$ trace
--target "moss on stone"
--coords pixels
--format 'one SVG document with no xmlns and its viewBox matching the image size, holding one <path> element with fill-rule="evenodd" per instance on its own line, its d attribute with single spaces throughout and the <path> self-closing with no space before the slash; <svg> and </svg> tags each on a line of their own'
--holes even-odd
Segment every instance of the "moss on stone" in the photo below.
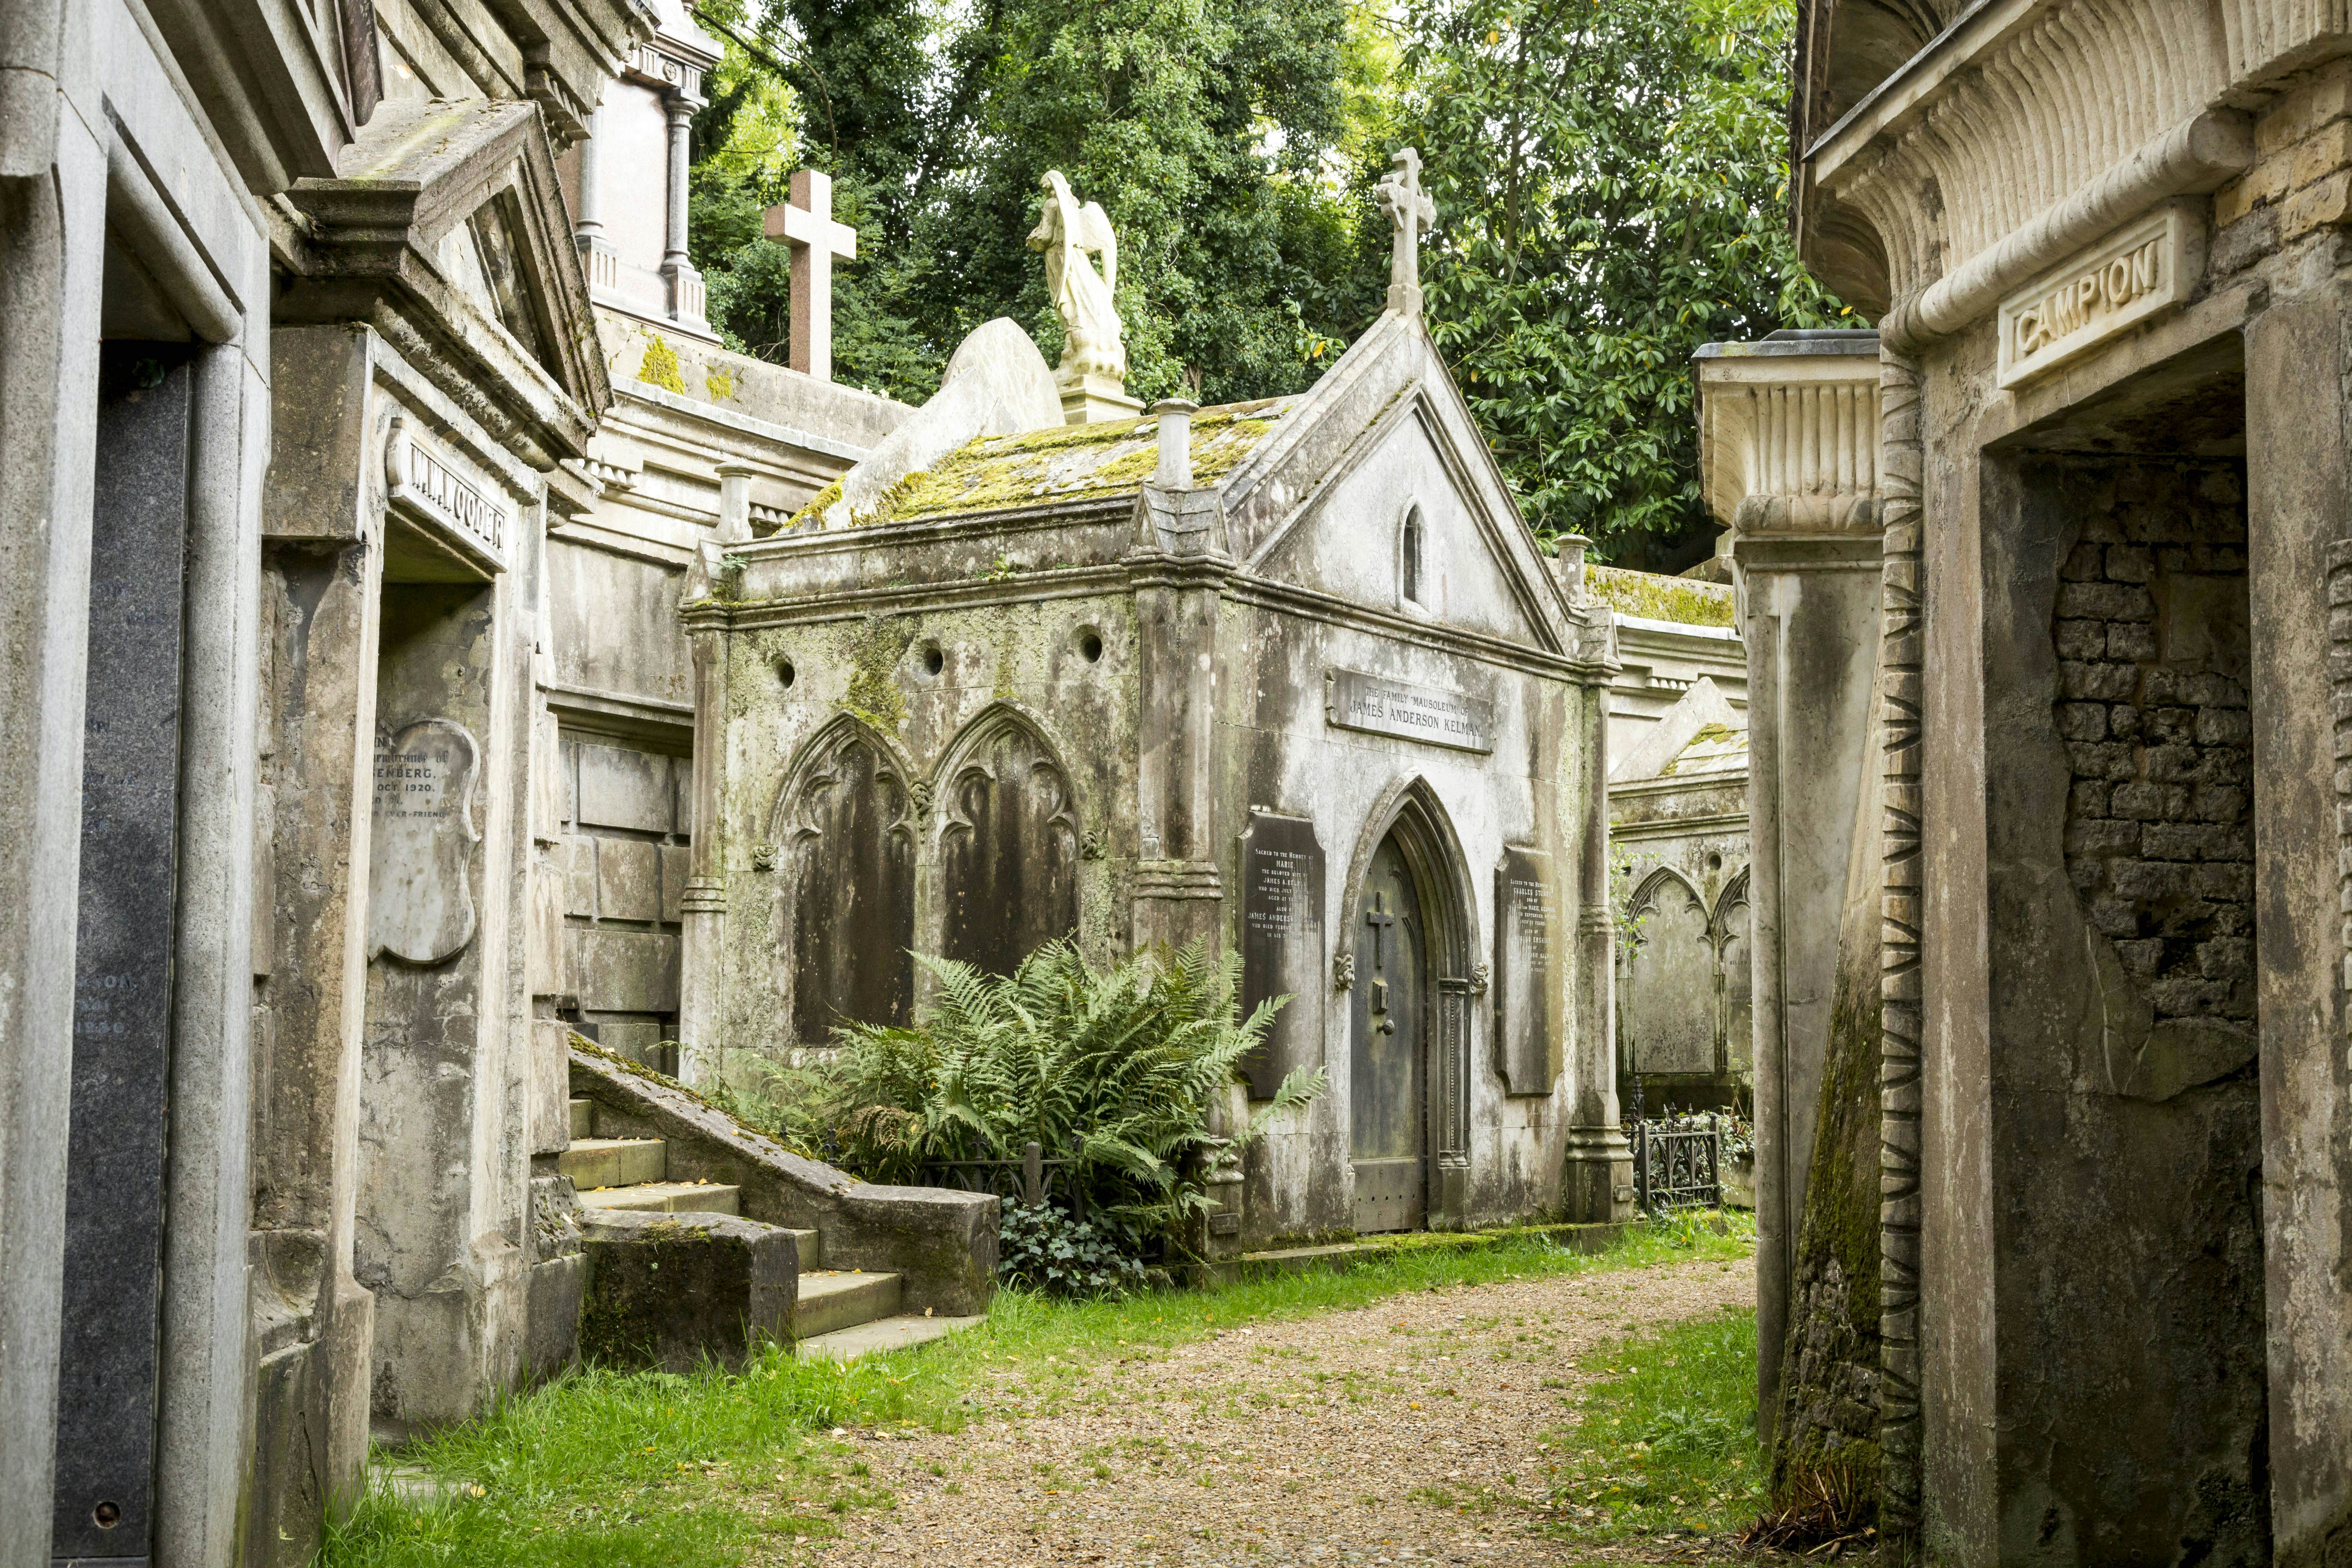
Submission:
<svg viewBox="0 0 2352 1568">
<path fill-rule="evenodd" d="M 1138 489 L 1157 469 L 1157 420 L 1139 419 L 1055 427 L 1010 436 L 975 437 L 926 469 L 908 474 L 851 519 L 854 527 L 905 522 L 1066 500 L 1096 499 Z M 1241 464 L 1275 426 L 1284 409 L 1278 399 L 1204 412 L 1191 422 L 1195 485 L 1213 484 Z"/>
<path fill-rule="evenodd" d="M 647 333 L 647 346 L 642 355 L 637 377 L 640 381 L 682 395 L 687 392 L 677 353 L 659 333 Z"/>
<path fill-rule="evenodd" d="M 1731 586 L 1593 564 L 1586 568 L 1587 584 L 1594 595 L 1619 614 L 1689 625 L 1728 627 L 1734 626 L 1735 596 Z"/>
<path fill-rule="evenodd" d="M 1827 1054 L 1790 1293 L 1790 1312 L 1770 1482 L 1776 1506 L 1793 1506 L 1826 1480 L 1850 1481 L 1848 1470 L 1867 1449 L 1872 1499 L 1876 1493 L 1876 1398 L 1880 1340 L 1880 1101 L 1881 1015 L 1874 943 L 1858 942 L 1850 928 L 1836 981 Z"/>
<path fill-rule="evenodd" d="M 792 515 L 785 525 L 788 530 L 812 519 L 820 517 L 830 507 L 842 499 L 844 489 L 841 479 L 835 479 L 820 490 Z"/>
<path fill-rule="evenodd" d="M 717 367 L 709 367 L 705 373 L 706 394 L 713 403 L 731 400 L 735 395 L 736 383 L 730 373 Z"/>
<path fill-rule="evenodd" d="M 913 640 L 914 624 L 908 616 L 870 616 L 846 640 L 844 649 L 852 668 L 844 704 L 849 710 L 885 733 L 896 734 L 907 717 L 907 703 L 896 678 L 897 668 Z"/>
</svg>

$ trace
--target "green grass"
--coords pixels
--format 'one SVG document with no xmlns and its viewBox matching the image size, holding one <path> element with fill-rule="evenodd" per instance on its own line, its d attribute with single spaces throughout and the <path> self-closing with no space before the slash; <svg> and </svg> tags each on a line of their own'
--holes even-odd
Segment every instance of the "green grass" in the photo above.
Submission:
<svg viewBox="0 0 2352 1568">
<path fill-rule="evenodd" d="M 397 1462 L 437 1486 L 437 1500 L 415 1500 L 377 1483 L 330 1535 L 322 1568 L 407 1568 L 424 1564 L 520 1568 L 733 1568 L 758 1549 L 762 1559 L 793 1556 L 792 1543 L 835 1534 L 843 1513 L 887 1502 L 838 1429 L 898 1427 L 953 1431 L 983 1412 L 1046 1414 L 1076 1400 L 1114 1396 L 1118 1364 L 1241 1325 L 1358 1306 L 1400 1292 L 1748 1255 L 1753 1228 L 1738 1221 L 1727 1235 L 1688 1220 L 1640 1230 L 1598 1256 L 1574 1253 L 1535 1236 L 1512 1237 L 1478 1248 L 1425 1245 L 1344 1274 L 1299 1274 L 1205 1291 L 1149 1293 L 1114 1301 L 1061 1302 L 1017 1292 L 1000 1292 L 983 1327 L 928 1347 L 836 1366 L 771 1350 L 738 1376 L 713 1370 L 688 1376 L 588 1370 L 505 1402 L 484 1416 L 404 1450 Z M 1753 1388 L 1752 1326 L 1747 1374 Z"/>
<path fill-rule="evenodd" d="M 1561 1457 L 1549 1479 L 1553 1529 L 1570 1539 L 1597 1542 L 1677 1533 L 1717 1534 L 1743 1528 L 1756 1520 L 1765 1502 L 1766 1466 L 1755 1423 L 1757 1375 L 1755 1312 L 1743 1308 L 1601 1346 L 1582 1359 L 1580 1369 L 1600 1380 L 1587 1386 L 1570 1424 L 1548 1435 Z"/>
</svg>

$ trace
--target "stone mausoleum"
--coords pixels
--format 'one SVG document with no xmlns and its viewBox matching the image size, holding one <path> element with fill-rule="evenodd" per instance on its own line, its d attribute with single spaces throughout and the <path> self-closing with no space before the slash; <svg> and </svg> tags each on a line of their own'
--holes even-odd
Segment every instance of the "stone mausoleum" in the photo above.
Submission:
<svg viewBox="0 0 2352 1568">
<path fill-rule="evenodd" d="M 1748 795 L 1747 663 L 1735 619 L 1737 594 L 1731 584 L 1592 565 L 1585 574 L 1594 594 L 1614 611 L 1621 668 L 1612 684 L 1609 787 L 1615 901 L 1620 909 L 1616 1000 L 1619 1084 L 1628 1111 L 1654 1117 L 1668 1110 L 1745 1110 L 1749 1098 L 1752 1025 Z"/>
<path fill-rule="evenodd" d="M 1748 590 L 1758 858 L 1788 873 L 1758 905 L 1758 1098 L 1809 1176 L 1778 1237 L 1787 1330 L 1763 1372 L 1784 1475 L 1857 1454 L 1881 1472 L 1881 1532 L 1946 1563 L 2333 1563 L 2352 1544 L 2352 1068 L 2346 1026 L 2352 479 L 2347 240 L 2352 233 L 2352 27 L 2340 8 L 2261 0 L 1887 5 L 1818 0 L 1802 7 L 1791 125 L 1800 247 L 1822 281 L 1878 322 L 1878 338 L 1719 345 L 1700 360 L 1710 476 L 1729 477 Z M 1772 1058 L 1814 1076 L 1815 1097 L 1761 1092 Z M 1770 558 L 1780 583 L 1760 605 L 1755 567 Z"/>
<path fill-rule="evenodd" d="M 1400 230 L 1390 309 L 1307 394 L 1209 410 L 1171 402 L 1139 418 L 1100 366 L 1051 376 L 1024 333 L 995 322 L 961 351 L 938 397 L 898 431 L 895 469 L 852 474 L 774 536 L 715 550 L 685 619 L 697 643 L 700 900 L 687 915 L 687 1039 L 781 1053 L 824 1043 L 843 1021 L 904 1022 L 926 983 L 910 950 L 1006 971 L 1039 942 L 1072 933 L 1095 961 L 1198 938 L 1244 955 L 1245 1000 L 1290 996 L 1229 1116 L 1297 1071 L 1325 1070 L 1329 1091 L 1215 1177 L 1212 1243 L 1234 1247 L 1295 1236 L 1462 1226 L 1542 1214 L 1622 1216 L 1632 1194 L 1612 1075 L 1605 769 L 1611 616 L 1538 551 L 1423 328 L 1412 251 L 1426 210 L 1406 153 L 1382 192 Z M 1042 242 L 1091 230 L 1076 213 Z"/>
</svg>

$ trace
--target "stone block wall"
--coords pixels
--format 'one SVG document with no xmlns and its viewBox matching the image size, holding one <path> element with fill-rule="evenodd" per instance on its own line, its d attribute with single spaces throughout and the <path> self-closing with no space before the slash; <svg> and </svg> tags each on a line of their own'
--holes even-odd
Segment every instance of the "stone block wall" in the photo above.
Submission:
<svg viewBox="0 0 2352 1568">
<path fill-rule="evenodd" d="M 2254 253 L 2290 243 L 2316 229 L 2352 221 L 2352 62 L 2340 61 L 2316 71 L 2279 99 L 2254 121 L 2256 163 L 2216 192 L 2212 221 L 2218 236 L 2215 271 L 2231 271 Z"/>
<path fill-rule="evenodd" d="M 2158 1018 L 2189 1018 L 2251 1026 L 2254 1017 L 2251 716 L 2248 707 L 2244 527 L 2237 477 L 2218 468 L 2197 479 L 2201 508 L 2158 507 L 2120 494 L 2114 511 L 2091 516 L 2062 567 L 2052 636 L 2060 662 L 2056 721 L 2071 766 L 2063 851 L 2069 877 L 2093 926 L 2108 939 Z"/>
</svg>

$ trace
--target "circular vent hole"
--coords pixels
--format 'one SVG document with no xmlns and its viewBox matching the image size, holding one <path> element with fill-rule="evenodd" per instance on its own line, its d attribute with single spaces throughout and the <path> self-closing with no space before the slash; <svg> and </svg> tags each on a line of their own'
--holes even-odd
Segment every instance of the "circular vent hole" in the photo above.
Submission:
<svg viewBox="0 0 2352 1568">
<path fill-rule="evenodd" d="M 777 664 L 777 674 L 781 686 L 788 689 L 795 683 L 797 672 L 794 664 L 788 658 L 781 658 Z"/>
<path fill-rule="evenodd" d="M 927 675 L 935 677 L 941 673 L 944 664 L 943 649 L 935 642 L 925 645 L 921 656 L 923 668 Z"/>
<path fill-rule="evenodd" d="M 1098 632 L 1088 628 L 1082 631 L 1078 640 L 1078 648 L 1083 658 L 1089 663 L 1098 662 L 1104 653 L 1104 642 Z"/>
</svg>

